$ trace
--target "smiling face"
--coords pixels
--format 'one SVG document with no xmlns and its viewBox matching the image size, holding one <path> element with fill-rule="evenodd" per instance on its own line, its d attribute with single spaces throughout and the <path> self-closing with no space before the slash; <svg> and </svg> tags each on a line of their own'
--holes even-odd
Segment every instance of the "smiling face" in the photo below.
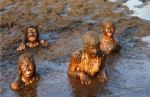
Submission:
<svg viewBox="0 0 150 97">
<path fill-rule="evenodd" d="M 90 56 L 95 55 L 96 55 L 99 49 L 99 45 L 100 43 L 99 39 L 99 35 L 95 32 L 90 31 L 86 33 L 85 34 L 83 37 L 84 48 L 85 52 L 89 54 Z"/>
<path fill-rule="evenodd" d="M 111 24 L 107 23 L 103 25 L 103 32 L 106 37 L 111 38 L 113 37 L 115 30 L 115 26 L 114 28 L 113 24 Z"/>
<path fill-rule="evenodd" d="M 89 72 L 87 73 L 91 76 L 94 76 L 99 70 L 101 64 L 100 64 L 98 56 L 99 56 L 98 52 L 99 54 L 99 44 L 95 45 L 94 45 L 88 44 L 90 45 L 87 45 L 84 49 L 85 52 L 88 58 L 87 58 L 86 62 L 89 62 L 87 64 L 89 65 L 85 65 L 85 68 L 88 68 L 86 72 Z"/>
<path fill-rule="evenodd" d="M 33 42 L 32 43 L 37 41 L 37 32 L 35 28 L 28 28 L 27 31 L 27 38 L 29 42 Z"/>
<path fill-rule="evenodd" d="M 34 67 L 33 63 L 29 60 L 28 59 L 24 59 L 22 62 L 20 69 L 21 69 L 22 76 L 26 78 L 31 78 L 34 72 Z"/>
<path fill-rule="evenodd" d="M 98 51 L 99 47 L 99 45 L 95 45 L 87 44 L 85 48 L 84 46 L 85 51 L 90 55 L 93 56 L 91 55 L 96 55 Z"/>
</svg>

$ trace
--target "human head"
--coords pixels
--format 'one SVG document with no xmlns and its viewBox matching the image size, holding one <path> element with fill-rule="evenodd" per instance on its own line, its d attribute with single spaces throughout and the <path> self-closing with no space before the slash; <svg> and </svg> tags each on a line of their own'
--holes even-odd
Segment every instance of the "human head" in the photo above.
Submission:
<svg viewBox="0 0 150 97">
<path fill-rule="evenodd" d="M 27 27 L 27 28 L 25 32 L 25 43 L 30 42 L 35 42 L 39 40 L 39 32 L 36 26 L 31 26 Z"/>
<path fill-rule="evenodd" d="M 86 32 L 83 37 L 83 42 L 84 46 L 83 46 L 85 51 L 86 51 L 91 54 L 96 54 L 99 48 L 100 42 L 98 33 L 97 33 L 93 31 L 88 31 L 90 32 Z"/>
<path fill-rule="evenodd" d="M 102 25 L 104 26 L 102 26 L 103 32 L 103 33 L 106 37 L 111 38 L 113 37 L 115 30 L 115 25 L 111 19 L 106 19 L 104 20 Z"/>
<path fill-rule="evenodd" d="M 23 77 L 21 76 L 28 78 L 32 78 L 36 73 L 36 66 L 33 59 L 31 54 L 29 53 L 26 53 L 22 54 L 19 58 L 18 64 L 19 66 L 19 78 Z"/>
</svg>

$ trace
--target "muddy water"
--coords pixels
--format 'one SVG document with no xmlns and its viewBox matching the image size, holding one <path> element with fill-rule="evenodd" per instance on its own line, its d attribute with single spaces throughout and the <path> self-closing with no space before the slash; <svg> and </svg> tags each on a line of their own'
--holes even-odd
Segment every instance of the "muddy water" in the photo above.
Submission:
<svg viewBox="0 0 150 97">
<path fill-rule="evenodd" d="M 1 82 L 0 85 L 1 89 L 0 96 L 3 97 L 149 97 L 150 93 L 150 75 L 149 77 L 150 70 L 149 72 L 150 66 L 150 35 L 148 36 L 142 37 L 144 36 L 139 37 L 138 32 L 140 31 L 136 28 L 134 27 L 125 30 L 124 34 L 120 35 L 119 37 L 122 47 L 121 51 L 112 55 L 107 58 L 106 63 L 106 68 L 107 74 L 109 79 L 107 83 L 101 84 L 98 83 L 96 79 L 92 79 L 93 83 L 89 86 L 87 86 L 81 85 L 80 81 L 68 78 L 67 74 L 66 73 L 69 61 L 69 57 L 65 56 L 56 60 L 52 61 L 43 60 L 38 58 L 39 56 L 40 55 L 35 56 L 35 58 L 37 66 L 37 72 L 40 74 L 41 78 L 36 87 L 27 89 L 28 90 L 21 91 L 18 93 L 19 92 L 15 92 L 10 89 L 9 84 L 14 80 L 17 75 L 16 71 L 17 67 L 16 62 L 14 61 L 9 60 L 1 62 L 0 67 L 0 78 Z M 130 36 L 127 34 L 132 33 Z M 51 36 L 49 35 L 44 37 L 47 38 L 45 37 Z M 57 32 L 56 35 L 57 37 Z"/>
<path fill-rule="evenodd" d="M 47 40 L 51 45 L 47 48 L 39 48 L 35 50 L 37 51 L 31 52 L 34 54 L 35 62 L 37 65 L 37 71 L 41 77 L 40 81 L 34 86 L 23 90 L 18 92 L 12 91 L 8 85 L 17 77 L 17 59 L 19 54 L 15 56 L 15 60 L 11 60 L 12 54 L 7 54 L 6 58 L 0 62 L 0 97 L 149 97 L 150 93 L 150 75 L 149 77 L 150 69 L 150 36 L 148 26 L 146 26 L 147 21 L 141 25 L 143 25 L 140 29 L 140 23 L 138 22 L 135 23 L 135 25 L 129 25 L 128 22 L 132 21 L 133 23 L 136 21 L 129 20 L 128 19 L 126 23 L 125 19 L 120 25 L 122 27 L 126 26 L 125 30 L 121 34 L 117 34 L 122 47 L 121 51 L 112 55 L 107 58 L 106 63 L 106 69 L 107 75 L 109 79 L 105 84 L 99 84 L 96 79 L 92 79 L 92 85 L 88 86 L 81 85 L 80 81 L 68 78 L 67 74 L 67 70 L 69 62 L 70 52 L 69 48 L 73 48 L 77 49 L 79 47 L 76 45 L 82 45 L 80 38 L 83 35 L 79 33 L 80 31 L 76 31 L 72 34 L 68 33 L 61 34 L 60 32 L 49 32 L 40 34 L 41 38 Z M 83 24 L 88 23 L 94 24 L 100 21 L 95 21 L 91 18 L 93 14 L 86 16 L 82 18 Z M 54 60 L 47 58 L 52 57 L 58 55 L 62 55 Z M 67 5 L 66 10 L 63 16 L 66 16 L 68 11 L 69 5 Z M 15 50 L 15 47 L 8 49 L 8 53 Z M 86 30 L 86 27 L 82 27 L 82 29 Z M 127 25 L 132 26 L 128 28 Z M 77 27 L 73 25 L 73 28 Z M 60 54 L 64 52 L 66 54 Z M 112 0 L 115 1 L 117 0 Z M 123 10 L 125 9 L 120 9 Z"/>
</svg>

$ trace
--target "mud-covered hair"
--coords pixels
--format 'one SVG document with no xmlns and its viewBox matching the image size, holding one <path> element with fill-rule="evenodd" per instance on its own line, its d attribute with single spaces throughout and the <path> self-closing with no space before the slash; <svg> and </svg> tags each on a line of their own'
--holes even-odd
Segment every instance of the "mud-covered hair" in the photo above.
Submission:
<svg viewBox="0 0 150 97">
<path fill-rule="evenodd" d="M 96 46 L 100 44 L 100 41 L 99 34 L 93 31 L 89 31 L 85 33 L 83 37 L 83 42 L 84 48 L 87 44 L 88 45 Z"/>
<path fill-rule="evenodd" d="M 27 43 L 29 41 L 27 37 L 28 33 L 28 29 L 31 28 L 35 29 L 37 34 L 37 38 L 36 36 L 37 41 L 39 41 L 39 32 L 37 26 L 34 26 L 32 25 L 28 27 L 25 29 L 25 38 L 24 43 Z"/>
<path fill-rule="evenodd" d="M 104 19 L 102 24 L 103 28 L 106 24 L 112 25 L 115 29 L 115 24 L 113 20 L 110 18 L 105 18 L 107 19 Z"/>
<path fill-rule="evenodd" d="M 21 69 L 21 65 L 23 64 L 23 60 L 26 60 L 32 63 L 33 67 L 34 72 L 33 70 L 33 76 L 36 75 L 36 65 L 32 56 L 30 53 L 22 53 L 24 54 L 20 55 L 18 62 L 18 65 L 19 69 L 18 67 L 19 71 L 18 69 L 19 78 L 21 78 L 22 74 Z"/>
</svg>

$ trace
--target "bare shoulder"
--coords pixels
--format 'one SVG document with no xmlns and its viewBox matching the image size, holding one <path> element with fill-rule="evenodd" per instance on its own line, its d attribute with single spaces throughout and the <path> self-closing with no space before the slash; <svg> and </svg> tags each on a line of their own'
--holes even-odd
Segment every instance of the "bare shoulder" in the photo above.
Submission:
<svg viewBox="0 0 150 97">
<path fill-rule="evenodd" d="M 78 66 L 78 64 L 79 64 L 81 60 L 81 56 L 82 50 L 80 49 L 76 51 L 77 52 L 72 53 L 69 65 L 68 72 L 68 73 L 74 71 L 75 71 Z"/>
<path fill-rule="evenodd" d="M 10 84 L 10 87 L 15 90 L 19 90 L 21 88 L 21 84 L 19 80 L 20 79 L 16 79 L 13 83 Z"/>
<path fill-rule="evenodd" d="M 71 58 L 72 58 L 76 60 L 80 61 L 82 54 L 83 50 L 82 49 L 78 49 L 78 50 L 71 54 Z"/>
<path fill-rule="evenodd" d="M 37 81 L 40 80 L 40 75 L 37 73 L 35 77 L 36 82 Z"/>
</svg>

